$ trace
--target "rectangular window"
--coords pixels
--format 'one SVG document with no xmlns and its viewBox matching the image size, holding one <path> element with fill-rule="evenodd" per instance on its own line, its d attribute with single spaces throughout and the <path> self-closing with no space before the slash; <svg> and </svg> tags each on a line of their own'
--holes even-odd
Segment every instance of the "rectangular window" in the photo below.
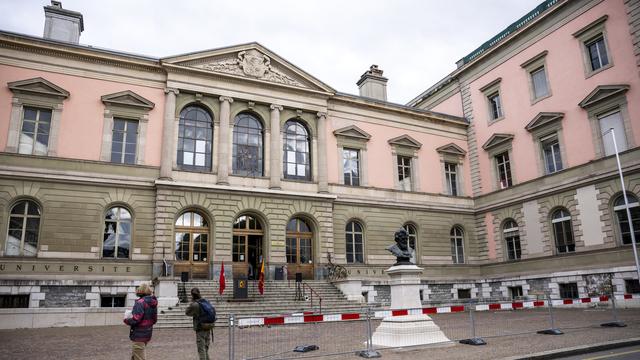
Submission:
<svg viewBox="0 0 640 360">
<path fill-rule="evenodd" d="M 516 300 L 524 298 L 523 297 L 523 293 L 522 286 L 511 286 L 513 287 L 508 287 L 510 296 L 512 300 Z"/>
<path fill-rule="evenodd" d="M 593 71 L 597 70 L 609 64 L 609 61 L 603 35 L 601 33 L 593 39 L 585 43 L 588 53 L 592 72 Z"/>
<path fill-rule="evenodd" d="M 112 135 L 111 162 L 115 163 L 130 164 L 135 164 L 136 160 L 136 152 L 138 132 L 138 122 L 133 120 L 118 119 L 114 119 Z"/>
<path fill-rule="evenodd" d="M 533 87 L 534 99 L 538 99 L 546 96 L 550 94 L 549 93 L 546 75 L 545 67 L 544 66 L 530 72 L 532 84 Z"/>
<path fill-rule="evenodd" d="M 18 148 L 18 154 L 48 155 L 49 134 L 51 125 L 51 118 L 52 114 L 51 110 L 29 107 L 24 107 L 22 125 Z"/>
<path fill-rule="evenodd" d="M 560 296 L 563 299 L 575 299 L 579 298 L 577 283 L 567 283 L 563 284 L 559 284 L 559 288 Z"/>
<path fill-rule="evenodd" d="M 30 294 L 25 294 L 23 295 L 0 295 L 0 308 L 28 308 L 29 304 Z"/>
<path fill-rule="evenodd" d="M 446 162 L 444 166 L 445 168 L 445 178 L 447 189 L 447 194 L 454 196 L 458 196 L 457 171 L 457 164 L 451 163 Z"/>
<path fill-rule="evenodd" d="M 464 262 L 464 258 L 463 239 L 461 238 L 453 238 L 455 239 L 451 239 L 452 260 L 454 264 L 463 264 Z"/>
<path fill-rule="evenodd" d="M 411 191 L 411 162 L 412 158 L 410 157 L 398 155 L 397 157 L 398 169 L 398 177 L 400 185 L 403 190 Z"/>
<path fill-rule="evenodd" d="M 358 186 L 360 185 L 360 153 L 358 149 L 353 149 L 343 148 L 343 167 L 344 183 L 345 185 Z"/>
<path fill-rule="evenodd" d="M 545 170 L 547 174 L 554 173 L 563 169 L 560 150 L 559 143 L 557 135 L 553 135 L 545 138 L 540 139 L 543 152 L 543 156 L 545 165 Z"/>
<path fill-rule="evenodd" d="M 504 152 L 495 156 L 496 165 L 497 169 L 498 181 L 498 188 L 503 189 L 509 187 L 513 185 L 512 180 L 510 165 L 509 157 L 508 152 Z"/>
<path fill-rule="evenodd" d="M 639 294 L 640 292 L 640 284 L 638 280 L 634 279 L 628 279 L 626 280 L 625 281 L 625 293 L 628 294 Z"/>
<path fill-rule="evenodd" d="M 244 262 L 246 261 L 245 257 L 247 240 L 245 236 L 234 235 L 233 238 L 232 249 L 233 247 L 232 254 L 232 262 Z"/>
<path fill-rule="evenodd" d="M 471 289 L 457 289 L 458 300 L 459 299 L 471 299 Z"/>
<path fill-rule="evenodd" d="M 502 117 L 503 115 L 500 94 L 496 92 L 488 97 L 490 108 L 492 120 L 494 120 Z"/>
<path fill-rule="evenodd" d="M 101 296 L 100 300 L 100 307 L 125 307 L 126 295 L 111 295 L 107 296 Z"/>
<path fill-rule="evenodd" d="M 598 116 L 600 127 L 602 138 L 605 156 L 611 155 L 615 154 L 614 144 L 611 132 L 605 133 L 611 129 L 614 130 L 616 145 L 619 153 L 628 149 L 623 121 L 623 120 L 619 111 L 614 112 Z"/>
</svg>

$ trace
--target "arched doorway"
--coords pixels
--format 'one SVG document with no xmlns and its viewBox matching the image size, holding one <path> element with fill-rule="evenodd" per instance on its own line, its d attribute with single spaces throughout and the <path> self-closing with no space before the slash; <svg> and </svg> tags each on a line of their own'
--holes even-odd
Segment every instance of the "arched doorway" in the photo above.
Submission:
<svg viewBox="0 0 640 360">
<path fill-rule="evenodd" d="M 262 225 L 258 219 L 250 215 L 241 215 L 234 221 L 233 228 L 233 238 L 232 251 L 233 271 L 234 275 L 246 275 L 251 279 L 258 279 L 261 263 L 263 256 L 263 243 L 264 231 Z"/>
<path fill-rule="evenodd" d="M 183 272 L 189 272 L 191 278 L 208 278 L 209 242 L 209 226 L 205 217 L 201 214 L 195 211 L 186 211 L 175 221 L 175 254 L 174 273 L 179 274 Z"/>
<path fill-rule="evenodd" d="M 286 229 L 286 258 L 289 278 L 295 278 L 295 274 L 298 272 L 302 273 L 303 279 L 313 279 L 314 275 L 313 269 L 313 249 L 312 242 L 313 234 L 309 225 L 303 219 L 297 218 L 292 218 L 288 223 Z"/>
</svg>

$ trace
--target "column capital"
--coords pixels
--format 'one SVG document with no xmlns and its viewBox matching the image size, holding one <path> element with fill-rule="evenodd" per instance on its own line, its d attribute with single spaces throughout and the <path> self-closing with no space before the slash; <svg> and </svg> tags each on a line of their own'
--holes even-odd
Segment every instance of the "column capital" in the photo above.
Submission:
<svg viewBox="0 0 640 360">
<path fill-rule="evenodd" d="M 234 99 L 228 96 L 220 96 L 219 98 L 220 102 L 224 102 L 233 103 Z"/>
<path fill-rule="evenodd" d="M 281 111 L 283 110 L 283 106 L 281 105 L 275 104 L 271 104 L 270 107 L 271 110 L 276 110 Z"/>
<path fill-rule="evenodd" d="M 319 112 L 316 114 L 318 118 L 323 119 L 321 118 L 325 118 L 327 117 L 327 113 L 325 112 Z"/>
<path fill-rule="evenodd" d="M 165 94 L 174 93 L 172 94 L 177 95 L 179 94 L 179 90 L 175 88 L 170 88 L 168 87 L 164 89 Z"/>
</svg>

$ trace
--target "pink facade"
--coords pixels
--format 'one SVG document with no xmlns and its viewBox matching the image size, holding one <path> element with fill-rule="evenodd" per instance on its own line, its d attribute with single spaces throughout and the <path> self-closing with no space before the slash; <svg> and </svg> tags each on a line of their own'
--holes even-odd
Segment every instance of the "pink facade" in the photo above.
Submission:
<svg viewBox="0 0 640 360">
<path fill-rule="evenodd" d="M 145 159 L 145 165 L 160 166 L 160 154 L 162 134 L 162 116 L 164 109 L 164 94 L 162 89 L 138 86 L 111 81 L 107 81 L 88 78 L 1 65 L 0 70 L 0 83 L 5 84 L 16 81 L 39 77 L 43 78 L 68 91 L 71 95 L 64 101 L 58 142 L 58 157 L 98 161 L 100 159 L 102 131 L 103 133 L 104 105 L 101 101 L 101 96 L 119 92 L 129 90 L 153 102 L 156 106 L 149 113 L 149 118 L 146 138 Z M 0 149 L 6 147 L 13 93 L 5 85 L 0 91 L 0 118 L 4 120 L 0 122 Z"/>
<path fill-rule="evenodd" d="M 634 138 L 633 143 L 640 144 L 640 129 L 637 118 L 640 113 L 640 82 L 634 56 L 625 6 L 622 0 L 612 0 L 603 2 L 561 27 L 473 81 L 470 86 L 479 157 L 480 170 L 483 192 L 493 191 L 491 160 L 481 147 L 494 133 L 513 133 L 512 173 L 515 183 L 521 183 L 541 176 L 537 167 L 527 165 L 537 163 L 534 139 L 525 127 L 539 112 L 563 112 L 565 117 L 562 121 L 563 137 L 560 141 L 564 146 L 566 157 L 563 161 L 565 168 L 583 164 L 595 158 L 592 131 L 586 111 L 577 104 L 599 85 L 625 84 L 631 86 L 626 95 Z M 605 14 L 609 16 L 605 25 L 612 67 L 585 79 L 582 50 L 583 44 L 572 35 Z M 546 68 L 551 96 L 531 105 L 528 74 L 520 65 L 544 51 L 548 51 L 546 58 Z M 490 124 L 487 97 L 480 89 L 498 78 L 502 78 L 500 88 L 504 114 L 504 119 Z"/>
<path fill-rule="evenodd" d="M 448 114 L 463 117 L 462 98 L 460 93 L 457 92 L 451 96 L 430 110 L 432 110 L 436 112 Z"/>
</svg>

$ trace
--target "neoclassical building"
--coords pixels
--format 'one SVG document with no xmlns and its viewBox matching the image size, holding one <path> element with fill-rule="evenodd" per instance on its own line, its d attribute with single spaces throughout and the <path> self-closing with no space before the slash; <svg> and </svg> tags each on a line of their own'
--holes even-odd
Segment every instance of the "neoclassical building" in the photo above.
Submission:
<svg viewBox="0 0 640 360">
<path fill-rule="evenodd" d="M 466 298 L 506 298 L 535 295 L 549 289 L 557 296 L 582 296 L 612 288 L 619 293 L 639 291 L 630 246 L 630 234 L 610 139 L 601 132 L 614 127 L 627 184 L 629 204 L 637 233 L 640 226 L 640 108 L 638 1 L 547 1 L 460 61 L 455 71 L 405 105 L 387 102 L 384 72 L 374 65 L 359 78 L 360 95 L 341 93 L 256 42 L 164 58 L 153 58 L 78 44 L 84 25 L 81 13 L 64 9 L 58 0 L 45 7 L 45 28 L 43 38 L 0 31 L 0 297 L 3 307 L 28 307 L 32 314 L 73 307 L 72 313 L 91 313 L 93 308 L 131 304 L 136 283 L 185 274 L 191 279 L 216 279 L 224 261 L 227 277 L 257 273 L 263 259 L 270 279 L 286 264 L 289 276 L 299 272 L 307 279 L 324 279 L 329 258 L 347 268 L 348 276 L 339 285 L 350 298 L 371 302 L 388 302 L 389 291 L 384 270 L 395 261 L 385 249 L 401 226 L 409 232 L 415 262 L 423 268 L 423 301 L 448 302 Z"/>
</svg>

